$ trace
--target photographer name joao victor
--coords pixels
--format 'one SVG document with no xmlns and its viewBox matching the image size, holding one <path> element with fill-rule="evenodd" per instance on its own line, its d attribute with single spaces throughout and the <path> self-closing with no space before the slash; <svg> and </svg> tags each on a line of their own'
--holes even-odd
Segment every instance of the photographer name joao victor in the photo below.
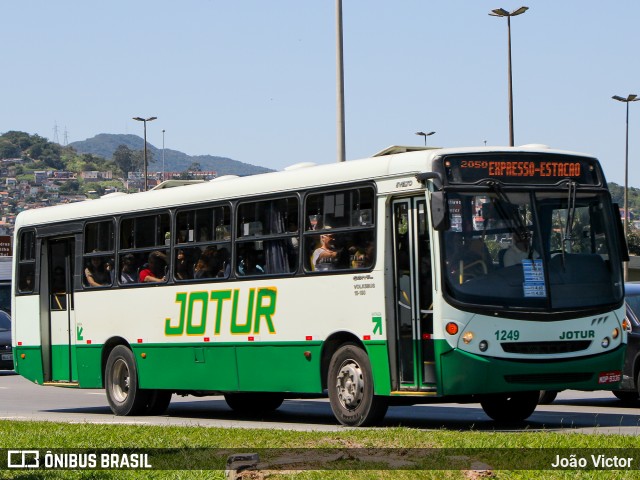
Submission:
<svg viewBox="0 0 640 480">
<path fill-rule="evenodd" d="M 616 455 L 611 456 L 607 456 L 603 454 L 596 455 L 592 454 L 585 457 L 578 457 L 575 453 L 568 456 L 555 455 L 555 460 L 551 465 L 552 468 L 566 468 L 570 469 L 579 468 L 610 468 L 614 469 L 627 468 L 633 468 L 633 457 L 620 457 Z"/>
</svg>

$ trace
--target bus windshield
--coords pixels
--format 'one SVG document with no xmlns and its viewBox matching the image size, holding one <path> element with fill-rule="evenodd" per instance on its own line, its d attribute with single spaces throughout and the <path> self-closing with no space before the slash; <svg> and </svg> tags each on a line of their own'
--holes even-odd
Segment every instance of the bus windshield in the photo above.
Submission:
<svg viewBox="0 0 640 480">
<path fill-rule="evenodd" d="M 494 183 L 487 192 L 448 192 L 451 229 L 442 233 L 446 291 L 454 302 L 505 310 L 530 310 L 551 311 L 585 309 L 618 303 L 622 300 L 623 286 L 612 208 L 608 194 L 599 191 L 584 192 L 571 183 L 567 188 L 537 191 L 512 188 L 507 192 Z"/>
</svg>

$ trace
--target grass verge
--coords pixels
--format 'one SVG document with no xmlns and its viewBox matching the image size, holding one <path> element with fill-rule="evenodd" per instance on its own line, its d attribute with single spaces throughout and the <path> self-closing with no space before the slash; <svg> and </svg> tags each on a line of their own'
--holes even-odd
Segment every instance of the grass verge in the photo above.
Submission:
<svg viewBox="0 0 640 480">
<path fill-rule="evenodd" d="M 332 432 L 304 432 L 280 430 L 98 424 L 68 424 L 48 422 L 34 422 L 0 421 L 0 437 L 4 449 L 67 449 L 72 452 L 85 452 L 89 449 L 158 449 L 163 455 L 151 455 L 155 467 L 166 468 L 206 465 L 202 470 L 147 470 L 143 471 L 119 470 L 48 470 L 33 472 L 0 469 L 1 478 L 224 478 L 224 463 L 230 454 L 255 450 L 260 454 L 261 471 L 243 473 L 242 478 L 351 479 L 456 478 L 520 478 L 524 479 L 555 478 L 601 478 L 640 477 L 638 470 L 640 458 L 636 459 L 632 469 L 560 471 L 546 470 L 497 470 L 491 465 L 516 465 L 521 469 L 533 448 L 548 453 L 567 455 L 571 452 L 588 455 L 593 453 L 622 454 L 638 448 L 638 437 L 618 435 L 592 435 L 545 432 L 487 432 L 386 428 L 347 430 Z"/>
</svg>

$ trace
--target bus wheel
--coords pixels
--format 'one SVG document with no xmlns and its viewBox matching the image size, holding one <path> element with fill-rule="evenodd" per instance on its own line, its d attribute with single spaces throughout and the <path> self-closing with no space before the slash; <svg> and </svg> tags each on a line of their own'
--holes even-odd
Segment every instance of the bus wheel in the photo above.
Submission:
<svg viewBox="0 0 640 480">
<path fill-rule="evenodd" d="M 528 418 L 536 409 L 540 395 L 539 391 L 533 391 L 531 392 L 521 392 L 502 394 L 496 394 L 486 395 L 482 397 L 480 403 L 485 413 L 494 420 L 500 422 L 519 422 Z"/>
<path fill-rule="evenodd" d="M 147 390 L 148 398 L 148 402 L 145 409 L 145 413 L 149 415 L 161 415 L 165 413 L 171 401 L 172 396 L 172 392 L 167 390 Z"/>
<path fill-rule="evenodd" d="M 344 425 L 351 426 L 365 426 L 379 423 L 383 418 L 389 406 L 385 398 L 374 395 L 373 378 L 370 361 L 365 352 L 355 344 L 345 344 L 334 353 L 329 366 L 327 383 L 331 408 L 338 421 Z"/>
<path fill-rule="evenodd" d="M 138 380 L 137 369 L 134 356 L 131 350 L 125 346 L 119 344 L 111 352 L 106 363 L 105 374 L 105 381 L 107 398 L 110 406 L 114 414 L 123 416 L 132 415 L 143 413 L 148 401 L 148 393 L 138 387 Z"/>
<path fill-rule="evenodd" d="M 543 405 L 547 405 L 553 403 L 557 396 L 558 392 L 559 391 L 551 390 L 542 390 L 540 392 L 538 404 Z"/>
<path fill-rule="evenodd" d="M 282 405 L 284 398 L 283 394 L 273 393 L 265 393 L 244 392 L 240 393 L 226 393 L 224 396 L 226 402 L 230 408 L 236 412 L 246 415 L 261 415 L 273 412 Z"/>
<path fill-rule="evenodd" d="M 639 398 L 638 392 L 634 391 L 621 391 L 617 390 L 612 392 L 618 399 L 624 402 L 629 403 L 637 401 Z"/>
</svg>

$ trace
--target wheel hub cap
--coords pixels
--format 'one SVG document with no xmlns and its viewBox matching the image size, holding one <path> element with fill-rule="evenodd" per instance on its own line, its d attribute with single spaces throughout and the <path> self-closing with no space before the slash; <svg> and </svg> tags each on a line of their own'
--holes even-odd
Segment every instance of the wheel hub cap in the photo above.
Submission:
<svg viewBox="0 0 640 480">
<path fill-rule="evenodd" d="M 362 371 L 359 365 L 355 362 L 351 360 L 344 363 L 341 367 L 338 374 L 336 382 L 338 397 L 343 407 L 347 409 L 352 410 L 358 407 L 362 400 L 364 395 L 364 384 Z"/>
</svg>

